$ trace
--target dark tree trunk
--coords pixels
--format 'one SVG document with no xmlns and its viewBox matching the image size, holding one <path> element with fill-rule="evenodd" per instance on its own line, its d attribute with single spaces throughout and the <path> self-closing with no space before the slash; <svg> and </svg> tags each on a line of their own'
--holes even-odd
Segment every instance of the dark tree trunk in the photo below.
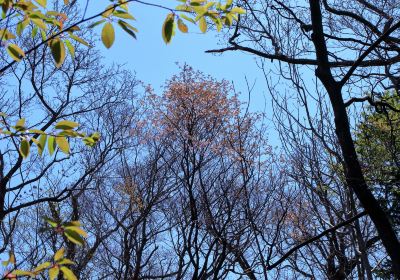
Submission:
<svg viewBox="0 0 400 280">
<path fill-rule="evenodd" d="M 328 94 L 333 109 L 336 134 L 341 148 L 344 161 L 344 166 L 347 184 L 353 190 L 363 207 L 364 207 L 376 228 L 384 246 L 393 263 L 393 271 L 398 279 L 400 279 L 400 243 L 392 226 L 388 217 L 370 190 L 367 185 L 359 163 L 351 133 L 348 117 L 342 94 L 342 85 L 334 79 L 329 65 L 328 56 L 323 30 L 320 0 L 309 0 L 313 31 L 312 38 L 315 47 L 318 64 L 316 74 L 324 86 Z"/>
</svg>

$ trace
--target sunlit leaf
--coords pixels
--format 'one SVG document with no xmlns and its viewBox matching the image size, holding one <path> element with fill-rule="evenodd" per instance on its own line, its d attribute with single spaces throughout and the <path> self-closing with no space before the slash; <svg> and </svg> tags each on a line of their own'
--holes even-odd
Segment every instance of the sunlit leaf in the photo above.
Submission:
<svg viewBox="0 0 400 280">
<path fill-rule="evenodd" d="M 88 47 L 90 47 L 90 44 L 86 42 L 86 41 L 79 37 L 75 35 L 71 32 L 69 34 L 71 39 L 72 39 Z"/>
<path fill-rule="evenodd" d="M 65 252 L 65 248 L 63 247 L 61 248 L 55 253 L 54 257 L 54 261 L 58 262 L 60 260 L 64 257 Z"/>
<path fill-rule="evenodd" d="M 117 10 L 115 11 L 114 11 L 113 15 L 120 18 L 128 19 L 133 20 L 135 19 L 132 15 L 125 11 Z"/>
<path fill-rule="evenodd" d="M 84 241 L 82 237 L 76 232 L 75 231 L 66 229 L 64 232 L 65 236 L 72 242 L 78 245 L 83 245 L 84 243 Z"/>
<path fill-rule="evenodd" d="M 47 0 L 35 0 L 38 4 L 44 8 L 46 8 L 47 4 Z"/>
<path fill-rule="evenodd" d="M 187 33 L 188 32 L 188 28 L 186 24 L 180 19 L 178 19 L 178 22 L 177 22 L 179 30 L 184 33 Z"/>
<path fill-rule="evenodd" d="M 34 272 L 38 272 L 43 270 L 46 269 L 51 266 L 51 263 L 49 262 L 45 262 L 45 263 L 38 265 L 34 270 Z"/>
<path fill-rule="evenodd" d="M 21 59 L 21 58 L 25 57 L 25 53 L 24 52 L 20 47 L 15 44 L 10 43 L 10 44 L 7 45 L 7 52 L 10 56 L 10 57 L 16 61 L 20 61 Z"/>
<path fill-rule="evenodd" d="M 49 269 L 49 276 L 50 280 L 55 280 L 58 276 L 60 270 L 58 266 L 55 266 Z"/>
<path fill-rule="evenodd" d="M 66 280 L 77 280 L 77 278 L 72 271 L 68 268 L 64 266 L 63 266 L 59 269 L 62 271 L 63 275 Z"/>
<path fill-rule="evenodd" d="M 22 142 L 21 140 L 19 151 L 23 158 L 27 158 L 29 154 L 30 150 L 30 144 L 28 140 L 24 139 L 22 139 Z"/>
<path fill-rule="evenodd" d="M 204 34 L 207 30 L 207 23 L 205 17 L 201 17 L 199 21 L 199 27 L 200 29 Z"/>
<path fill-rule="evenodd" d="M 44 149 L 45 149 L 45 145 L 47 140 L 47 135 L 45 134 L 41 134 L 39 138 L 39 144 L 37 145 L 38 147 L 38 151 L 40 156 L 42 156 Z"/>
<path fill-rule="evenodd" d="M 48 141 L 47 141 L 49 153 L 51 157 L 55 151 L 56 147 L 55 137 L 51 135 L 52 136 L 48 136 Z"/>
<path fill-rule="evenodd" d="M 66 39 L 65 41 L 64 41 L 67 48 L 72 58 L 76 57 L 75 56 L 75 48 L 71 43 L 70 41 Z"/>
<path fill-rule="evenodd" d="M 75 232 L 84 237 L 87 237 L 87 233 L 84 230 L 77 226 L 69 226 L 64 228 L 67 230 L 70 230 Z"/>
<path fill-rule="evenodd" d="M 59 121 L 55 126 L 56 129 L 62 129 L 64 130 L 69 129 L 73 129 L 79 126 L 79 123 L 71 121 L 65 120 L 61 120 L 63 121 Z"/>
<path fill-rule="evenodd" d="M 102 30 L 101 37 L 103 43 L 106 48 L 110 48 L 113 44 L 115 39 L 115 33 L 113 25 L 111 23 L 107 22 L 108 23 L 105 23 Z"/>
<path fill-rule="evenodd" d="M 59 264 L 62 265 L 74 265 L 75 263 L 71 260 L 65 258 L 61 260 L 57 263 Z"/>
<path fill-rule="evenodd" d="M 56 143 L 60 150 L 66 154 L 69 154 L 70 148 L 69 149 L 69 144 L 67 138 L 62 136 L 57 136 L 55 139 Z"/>
<path fill-rule="evenodd" d="M 231 13 L 244 14 L 246 13 L 245 9 L 239 7 L 235 7 L 231 9 Z"/>
</svg>

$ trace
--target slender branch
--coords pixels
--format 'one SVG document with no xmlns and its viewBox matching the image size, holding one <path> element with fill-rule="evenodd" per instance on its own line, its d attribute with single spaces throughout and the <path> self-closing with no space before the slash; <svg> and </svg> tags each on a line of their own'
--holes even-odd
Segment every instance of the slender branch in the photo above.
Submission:
<svg viewBox="0 0 400 280">
<path fill-rule="evenodd" d="M 356 68 L 360 66 L 363 61 L 379 44 L 383 41 L 394 31 L 400 27 L 400 21 L 399 21 L 385 32 L 369 47 L 367 49 L 354 63 L 346 74 L 340 82 L 341 85 L 344 85 L 350 78 L 356 69 Z"/>
<path fill-rule="evenodd" d="M 351 223 L 360 218 L 366 215 L 368 213 L 365 211 L 363 211 L 349 219 L 338 224 L 330 228 L 311 238 L 297 245 L 292 248 L 286 253 L 277 261 L 271 265 L 267 266 L 267 270 L 272 270 L 284 261 L 289 257 L 296 251 L 305 246 L 311 243 L 336 230 Z"/>
<path fill-rule="evenodd" d="M 359 97 L 361 98 L 355 97 L 351 98 L 351 99 L 346 102 L 345 101 L 345 106 L 347 107 L 354 103 L 368 101 L 368 103 L 372 106 L 376 107 L 379 106 L 386 107 L 396 112 L 400 112 L 400 109 L 398 109 L 387 103 L 382 101 L 374 101 L 372 97 L 370 96 L 367 96 L 363 97 Z"/>
</svg>

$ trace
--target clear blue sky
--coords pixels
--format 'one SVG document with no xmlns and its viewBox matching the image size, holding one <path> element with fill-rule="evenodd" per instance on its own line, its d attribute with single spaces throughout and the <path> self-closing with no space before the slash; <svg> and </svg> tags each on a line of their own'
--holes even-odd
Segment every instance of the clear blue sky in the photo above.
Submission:
<svg viewBox="0 0 400 280">
<path fill-rule="evenodd" d="M 161 35 L 161 28 L 168 11 L 153 7 L 145 6 L 134 2 L 129 11 L 137 18 L 133 25 L 139 29 L 136 41 L 117 27 L 116 40 L 112 48 L 108 50 L 101 44 L 97 45 L 108 62 L 124 63 L 128 69 L 136 72 L 138 78 L 147 84 L 151 84 L 156 91 L 169 78 L 180 70 L 175 63 L 186 63 L 197 69 L 218 79 L 226 79 L 234 82 L 236 90 L 242 92 L 243 101 L 247 99 L 247 90 L 245 78 L 251 83 L 257 82 L 251 97 L 251 109 L 256 110 L 264 110 L 265 100 L 265 80 L 261 70 L 257 66 L 252 56 L 237 52 L 231 52 L 218 55 L 206 54 L 205 50 L 217 48 L 219 40 L 216 32 L 212 31 L 202 34 L 197 26 L 188 23 L 189 33 L 184 34 L 177 31 L 171 44 L 165 45 Z M 91 4 L 88 14 L 98 11 L 105 7 L 107 2 L 103 0 Z M 179 2 L 175 0 L 152 0 L 148 2 L 172 6 L 176 6 Z M 95 30 L 100 33 L 101 27 Z"/>
</svg>

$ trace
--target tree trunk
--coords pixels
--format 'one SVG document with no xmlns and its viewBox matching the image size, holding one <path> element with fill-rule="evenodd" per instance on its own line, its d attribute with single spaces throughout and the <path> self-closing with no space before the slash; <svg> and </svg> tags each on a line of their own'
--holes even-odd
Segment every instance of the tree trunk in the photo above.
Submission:
<svg viewBox="0 0 400 280">
<path fill-rule="evenodd" d="M 309 0 L 313 32 L 312 39 L 315 47 L 318 64 L 316 71 L 316 75 L 320 80 L 327 91 L 333 109 L 336 135 L 340 145 L 344 162 L 344 167 L 347 185 L 352 189 L 374 224 L 385 248 L 392 261 L 393 267 L 393 271 L 398 279 L 400 279 L 400 243 L 386 213 L 383 210 L 371 192 L 367 185 L 359 163 L 351 133 L 347 112 L 344 103 L 342 95 L 342 85 L 335 81 L 331 72 L 328 59 L 328 53 L 323 30 L 320 0 Z"/>
</svg>

